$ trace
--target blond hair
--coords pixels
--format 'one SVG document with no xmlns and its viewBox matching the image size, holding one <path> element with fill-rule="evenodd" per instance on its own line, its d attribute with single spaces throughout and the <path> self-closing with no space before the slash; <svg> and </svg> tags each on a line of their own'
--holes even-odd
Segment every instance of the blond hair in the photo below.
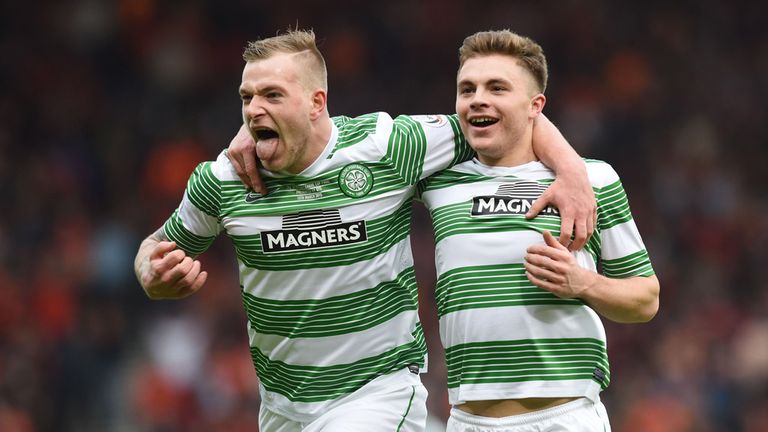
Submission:
<svg viewBox="0 0 768 432">
<path fill-rule="evenodd" d="M 548 75 L 546 59 L 542 47 L 531 39 L 517 34 L 507 29 L 502 30 L 478 32 L 466 38 L 459 50 L 459 70 L 469 58 L 494 54 L 508 55 L 517 59 L 519 65 L 531 73 L 538 87 L 538 91 L 542 93 L 546 90 Z"/>
<path fill-rule="evenodd" d="M 296 54 L 305 65 L 306 77 L 312 86 L 319 87 L 327 91 L 327 71 L 324 59 L 317 47 L 314 30 L 288 29 L 285 33 L 269 38 L 248 42 L 243 54 L 243 58 L 247 63 L 266 59 L 278 54 Z"/>
</svg>

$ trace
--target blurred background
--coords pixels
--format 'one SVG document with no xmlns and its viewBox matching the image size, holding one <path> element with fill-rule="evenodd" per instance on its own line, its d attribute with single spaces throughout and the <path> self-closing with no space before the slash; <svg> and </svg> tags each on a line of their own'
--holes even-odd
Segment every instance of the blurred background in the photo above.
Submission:
<svg viewBox="0 0 768 432">
<path fill-rule="evenodd" d="M 453 113 L 458 47 L 465 36 L 480 30 L 508 28 L 538 40 L 549 58 L 550 78 L 545 112 L 583 156 L 606 160 L 622 175 L 636 221 L 645 240 L 662 286 L 660 313 L 650 324 L 607 326 L 612 372 L 612 386 L 602 394 L 616 432 L 768 431 L 768 235 L 768 23 L 760 1 L 730 1 L 482 1 L 292 2 L 169 0 L 42 0 L 5 2 L 0 7 L 0 247 L 0 432 L 65 431 L 256 431 L 259 398 L 248 349 L 232 244 L 224 236 L 201 259 L 211 276 L 203 292 L 183 301 L 150 302 L 133 276 L 132 261 L 139 242 L 162 223 L 179 202 L 188 175 L 199 161 L 212 159 L 229 141 L 240 125 L 239 85 L 245 41 L 273 35 L 289 26 L 313 27 L 329 65 L 331 115 L 357 115 L 375 111 L 412 114 Z M 422 317 L 430 341 L 429 406 L 435 431 L 448 416 L 443 360 L 434 311 L 431 230 L 428 217 L 420 207 L 414 218 L 414 243 L 422 300 Z"/>
</svg>

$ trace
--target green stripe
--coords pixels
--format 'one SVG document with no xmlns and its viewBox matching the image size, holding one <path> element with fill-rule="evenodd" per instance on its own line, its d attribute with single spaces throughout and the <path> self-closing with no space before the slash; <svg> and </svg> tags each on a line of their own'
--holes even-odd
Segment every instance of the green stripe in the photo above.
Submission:
<svg viewBox="0 0 768 432">
<path fill-rule="evenodd" d="M 221 217 L 279 216 L 303 211 L 344 207 L 375 199 L 383 195 L 409 187 L 391 165 L 384 161 L 364 163 L 372 171 L 374 186 L 369 194 L 361 198 L 353 198 L 343 194 L 338 183 L 338 176 L 343 166 L 315 177 L 269 178 L 264 179 L 269 194 L 250 203 L 245 201 L 247 191 L 241 182 L 237 181 L 222 182 L 221 203 Z M 309 194 L 318 194 L 321 196 L 305 199 Z"/>
<path fill-rule="evenodd" d="M 599 382 L 603 389 L 607 387 L 610 381 L 610 374 L 605 343 L 599 339 L 587 338 L 560 338 L 556 339 L 531 339 L 504 341 L 476 342 L 457 345 L 446 349 L 446 361 L 448 365 L 448 388 L 455 388 L 462 384 L 507 383 L 528 381 L 589 379 Z M 595 368 L 600 368 L 605 374 L 604 380 L 599 380 L 594 377 Z"/>
<path fill-rule="evenodd" d="M 525 270 L 522 264 L 504 264 L 498 265 L 469 266 L 453 269 L 444 273 L 439 276 L 436 288 L 436 302 L 439 317 L 462 310 L 529 305 L 561 305 L 582 306 L 583 302 L 578 299 L 561 299 L 550 292 L 535 286 L 525 277 Z"/>
<path fill-rule="evenodd" d="M 232 236 L 238 258 L 248 267 L 263 270 L 276 270 L 281 271 L 340 266 L 366 261 L 386 252 L 409 235 L 412 199 L 408 199 L 400 208 L 390 215 L 367 222 L 367 241 L 351 244 L 335 246 L 330 253 L 328 248 L 322 249 L 296 250 L 270 254 L 263 254 L 260 235 Z"/>
<path fill-rule="evenodd" d="M 188 181 L 186 193 L 188 198 L 198 209 L 215 218 L 219 218 L 221 198 L 221 183 L 213 174 L 211 170 L 212 162 L 203 162 L 193 172 Z"/>
<path fill-rule="evenodd" d="M 344 124 L 353 119 L 352 118 L 352 117 L 341 115 L 337 116 L 335 116 L 331 118 L 331 119 L 337 128 L 342 128 Z"/>
<path fill-rule="evenodd" d="M 477 183 L 496 179 L 496 177 L 469 174 L 450 170 L 444 170 L 431 176 L 426 180 L 424 190 L 428 191 L 464 184 Z M 510 177 L 510 179 L 517 179 L 517 177 Z"/>
<path fill-rule="evenodd" d="M 205 237 L 197 235 L 186 229 L 178 215 L 177 209 L 170 218 L 166 222 L 163 227 L 165 233 L 169 240 L 176 242 L 177 246 L 191 256 L 196 256 L 202 254 L 213 242 L 216 236 Z"/>
<path fill-rule="evenodd" d="M 605 230 L 622 223 L 632 220 L 632 216 L 626 194 L 619 180 L 609 185 L 596 190 L 596 195 L 598 206 L 598 223 L 601 230 Z"/>
<path fill-rule="evenodd" d="M 584 250 L 588 252 L 591 256 L 593 262 L 597 263 L 601 254 L 602 249 L 601 236 L 601 230 L 598 223 L 592 235 L 589 239 L 585 245 Z"/>
<path fill-rule="evenodd" d="M 336 144 L 334 148 L 326 159 L 331 159 L 336 152 L 341 149 L 352 146 L 359 143 L 376 131 L 379 113 L 372 113 L 353 118 L 345 116 L 334 117 L 333 120 L 339 130 Z"/>
<path fill-rule="evenodd" d="M 426 136 L 420 123 L 407 116 L 398 116 L 394 121 L 393 128 L 390 137 L 386 155 L 386 159 L 392 162 L 395 169 L 406 184 L 411 185 L 415 185 L 419 180 L 423 171 L 423 166 L 427 145 Z"/>
<path fill-rule="evenodd" d="M 447 117 L 450 124 L 453 130 L 455 147 L 454 152 L 454 158 L 450 165 L 452 166 L 471 159 L 474 157 L 475 153 L 466 140 L 461 130 L 458 118 L 456 114 Z"/>
<path fill-rule="evenodd" d="M 401 369 L 410 364 L 416 364 L 423 368 L 426 345 L 422 329 L 419 324 L 412 334 L 414 341 L 395 347 L 382 354 L 362 359 L 355 362 L 330 366 L 311 366 L 293 365 L 280 361 L 271 361 L 257 347 L 251 347 L 251 355 L 260 381 L 268 391 L 280 394 L 293 402 L 320 402 L 334 399 L 353 392 L 379 376 Z"/>
<path fill-rule="evenodd" d="M 289 338 L 334 336 L 362 331 L 379 325 L 406 311 L 417 310 L 417 286 L 414 271 L 412 267 L 399 274 L 395 280 L 381 283 L 375 287 L 348 294 L 317 300 L 277 300 L 261 298 L 242 292 L 243 299 L 247 315 L 252 328 L 260 333 L 284 336 Z"/>
<path fill-rule="evenodd" d="M 626 256 L 610 260 L 602 260 L 603 273 L 608 277 L 615 278 L 625 278 L 637 276 L 650 276 L 655 274 L 652 267 L 647 251 L 644 249 Z"/>
</svg>

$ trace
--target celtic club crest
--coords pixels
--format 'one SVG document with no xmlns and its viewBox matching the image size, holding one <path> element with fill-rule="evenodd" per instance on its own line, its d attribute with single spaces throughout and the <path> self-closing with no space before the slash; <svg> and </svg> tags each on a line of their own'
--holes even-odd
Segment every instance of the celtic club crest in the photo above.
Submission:
<svg viewBox="0 0 768 432">
<path fill-rule="evenodd" d="M 352 163 L 344 167 L 339 174 L 338 181 L 340 188 L 344 194 L 350 197 L 357 198 L 363 197 L 369 193 L 373 186 L 373 175 L 370 169 L 361 163 Z"/>
</svg>

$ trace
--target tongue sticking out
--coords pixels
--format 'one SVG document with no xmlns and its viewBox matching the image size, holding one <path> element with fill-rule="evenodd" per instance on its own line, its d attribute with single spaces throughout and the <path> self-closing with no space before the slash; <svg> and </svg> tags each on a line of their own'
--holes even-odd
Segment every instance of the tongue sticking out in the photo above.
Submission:
<svg viewBox="0 0 768 432">
<path fill-rule="evenodd" d="M 279 134 L 275 131 L 267 128 L 261 128 L 256 130 L 255 137 L 257 139 L 256 150 L 258 158 L 264 161 L 267 161 L 273 157 L 277 147 L 279 138 Z"/>
<path fill-rule="evenodd" d="M 259 139 L 256 144 L 256 150 L 258 158 L 266 161 L 270 160 L 273 156 L 276 150 L 278 143 L 278 138 L 274 137 L 276 138 Z"/>
</svg>

